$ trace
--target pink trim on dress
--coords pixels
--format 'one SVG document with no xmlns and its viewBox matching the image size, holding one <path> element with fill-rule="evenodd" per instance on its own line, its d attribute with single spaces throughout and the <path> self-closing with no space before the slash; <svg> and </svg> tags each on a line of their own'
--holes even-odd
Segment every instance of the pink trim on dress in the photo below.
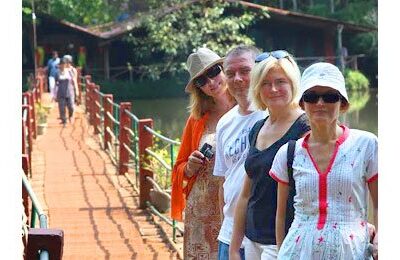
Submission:
<svg viewBox="0 0 400 260">
<path fill-rule="evenodd" d="M 370 178 L 367 180 L 367 183 L 369 183 L 373 182 L 378 179 L 378 173 L 375 174 Z"/>
<path fill-rule="evenodd" d="M 329 172 L 330 172 L 338 152 L 340 145 L 346 140 L 349 135 L 349 128 L 343 125 L 339 126 L 343 129 L 342 135 L 337 139 L 334 152 L 330 160 L 327 168 L 325 172 L 322 172 L 319 168 L 316 162 L 312 156 L 309 149 L 308 142 L 311 132 L 305 136 L 302 145 L 306 150 L 313 164 L 319 175 L 319 216 L 317 225 L 317 229 L 322 230 L 326 222 L 327 214 L 327 205 L 328 207 L 327 198 L 327 176 Z"/>
<path fill-rule="evenodd" d="M 283 184 L 288 185 L 289 185 L 289 182 L 287 182 L 277 177 L 276 174 L 275 174 L 271 171 L 269 171 L 269 175 L 276 181 Z"/>
</svg>

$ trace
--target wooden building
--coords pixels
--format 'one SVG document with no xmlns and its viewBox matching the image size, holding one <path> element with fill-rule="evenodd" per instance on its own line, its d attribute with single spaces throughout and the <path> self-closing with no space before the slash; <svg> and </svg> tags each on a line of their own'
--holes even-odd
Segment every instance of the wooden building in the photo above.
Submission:
<svg viewBox="0 0 400 260">
<path fill-rule="evenodd" d="M 336 56 L 337 50 L 341 45 L 346 46 L 346 42 L 356 34 L 376 31 L 377 28 L 349 23 L 317 16 L 304 14 L 276 8 L 264 6 L 243 1 L 238 2 L 252 9 L 266 9 L 271 17 L 258 22 L 250 28 L 250 33 L 255 38 L 257 46 L 264 50 L 287 49 L 297 57 L 303 57 L 299 64 L 307 65 L 307 57 L 332 57 Z M 140 19 L 134 16 L 122 22 L 115 22 L 95 27 L 84 27 L 45 15 L 37 15 L 39 22 L 37 29 L 37 45 L 43 47 L 45 54 L 45 63 L 50 56 L 52 50 L 57 50 L 60 55 L 71 54 L 76 60 L 80 47 L 86 47 L 86 71 L 95 75 L 101 75 L 108 79 L 118 74 L 121 68 L 126 68 L 129 57 L 132 51 L 121 38 L 140 26 Z M 31 30 L 28 25 L 24 24 L 25 31 L 29 36 L 23 35 L 25 41 L 31 41 Z M 29 43 L 24 42 L 24 56 L 32 55 L 27 47 Z M 27 62 L 22 65 L 25 70 L 34 68 L 32 62 Z M 161 10 L 160 17 L 166 13 L 174 11 L 173 7 L 166 10 Z"/>
</svg>

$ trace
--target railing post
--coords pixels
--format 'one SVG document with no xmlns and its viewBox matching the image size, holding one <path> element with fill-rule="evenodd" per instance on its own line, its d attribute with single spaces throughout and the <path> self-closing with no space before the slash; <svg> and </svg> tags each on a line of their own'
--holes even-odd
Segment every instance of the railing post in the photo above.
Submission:
<svg viewBox="0 0 400 260">
<path fill-rule="evenodd" d="M 29 208 L 28 193 L 23 183 L 22 184 L 22 197 L 24 209 L 25 214 L 29 219 Z M 27 154 L 23 154 L 22 157 L 22 168 L 26 176 L 28 176 L 29 172 L 29 158 Z"/>
<path fill-rule="evenodd" d="M 36 134 L 36 124 L 35 107 L 35 100 L 34 95 L 36 95 L 32 92 L 29 96 L 29 102 L 30 108 L 29 110 L 31 114 L 30 115 L 30 123 L 31 127 L 30 131 L 32 131 L 33 138 L 36 139 L 37 135 Z"/>
<path fill-rule="evenodd" d="M 87 107 L 89 114 L 89 121 L 90 125 L 93 125 L 94 123 L 94 105 L 93 107 L 94 99 L 93 101 L 94 97 L 93 93 L 94 91 L 94 83 L 90 82 L 88 85 L 87 103 Z"/>
<path fill-rule="evenodd" d="M 153 128 L 153 119 L 140 119 L 139 122 L 139 150 L 140 172 L 140 208 L 142 209 L 146 208 L 146 201 L 150 201 L 150 195 L 151 183 L 146 180 L 146 176 L 153 177 L 153 172 L 145 168 L 145 164 L 149 165 L 150 161 L 146 153 L 145 149 L 153 145 L 153 135 L 147 131 L 146 132 L 145 126 Z"/>
<path fill-rule="evenodd" d="M 100 132 L 98 128 L 98 126 L 99 128 L 101 123 L 100 121 L 101 119 L 97 116 L 100 116 L 101 110 L 100 112 L 101 108 L 96 104 L 99 103 L 100 103 L 100 95 L 94 90 L 100 91 L 100 87 L 97 85 L 95 85 L 93 89 L 93 110 L 94 118 L 93 124 L 94 130 L 94 134 L 99 134 Z"/>
<path fill-rule="evenodd" d="M 92 82 L 92 76 L 90 75 L 86 75 L 84 76 L 85 80 L 85 85 L 87 89 L 87 85 Z"/>
<path fill-rule="evenodd" d="M 76 68 L 77 72 L 77 78 L 78 92 L 79 92 L 77 96 L 77 103 L 79 106 L 82 102 L 82 85 L 80 80 L 81 76 L 81 67 L 78 67 Z"/>
<path fill-rule="evenodd" d="M 28 233 L 27 254 L 26 259 L 38 259 L 38 250 L 44 250 L 48 251 L 49 259 L 58 259 L 56 260 L 62 259 L 63 252 L 64 238 L 64 234 L 63 230 L 57 229 L 32 228 L 31 228 L 30 228 Z"/>
<path fill-rule="evenodd" d="M 27 153 L 26 148 L 26 127 L 25 122 L 22 118 L 22 154 L 26 154 Z M 24 107 L 23 106 L 22 111 L 24 111 Z"/>
<path fill-rule="evenodd" d="M 27 125 L 26 125 L 28 133 L 28 140 L 27 138 L 28 146 L 28 153 L 29 158 L 31 157 L 32 143 L 32 126 L 31 121 L 32 113 L 30 107 L 30 93 L 28 92 L 26 92 L 22 94 L 24 98 L 25 96 L 28 103 L 28 104 L 25 105 L 27 110 L 27 117 L 26 119 Z M 31 171 L 30 174 L 31 175 L 32 175 Z"/>
<path fill-rule="evenodd" d="M 90 106 L 90 99 L 89 101 L 90 95 L 90 91 L 91 77 L 90 75 L 86 75 L 85 78 L 85 112 L 88 113 L 89 113 L 90 109 L 89 104 Z"/>
<path fill-rule="evenodd" d="M 44 76 L 42 70 L 40 70 L 40 72 L 38 76 L 38 86 L 37 90 L 38 90 L 36 94 L 37 94 L 36 99 L 37 97 L 36 101 L 40 101 L 41 100 L 41 96 L 43 92 L 44 78 Z"/>
<path fill-rule="evenodd" d="M 130 147 L 130 139 L 129 132 L 124 128 L 130 128 L 131 126 L 131 119 L 127 113 L 126 114 L 126 109 L 127 111 L 131 111 L 131 103 L 129 102 L 121 102 L 120 105 L 120 116 L 119 137 L 119 174 L 124 174 L 128 171 L 128 167 L 127 165 L 129 162 L 129 153 L 125 147 L 124 148 L 124 144 Z"/>
<path fill-rule="evenodd" d="M 43 72 L 44 86 L 43 84 L 44 90 L 44 92 L 49 92 L 48 84 L 47 69 L 43 69 L 42 72 Z"/>
<path fill-rule="evenodd" d="M 34 87 L 35 86 L 32 90 L 32 92 L 31 90 L 35 102 L 36 102 L 36 94 L 37 96 L 36 92 L 38 92 L 40 87 L 40 78 L 39 71 L 37 71 L 35 78 L 35 83 Z"/>
<path fill-rule="evenodd" d="M 109 94 L 105 94 L 103 98 L 104 116 L 104 149 L 107 150 L 113 149 L 113 147 L 109 147 L 108 143 L 111 143 L 111 136 L 109 132 L 107 130 L 107 126 L 112 132 L 113 126 L 113 122 L 109 116 L 108 117 L 107 112 L 113 115 L 113 106 L 111 102 L 113 102 L 113 95 Z"/>
</svg>

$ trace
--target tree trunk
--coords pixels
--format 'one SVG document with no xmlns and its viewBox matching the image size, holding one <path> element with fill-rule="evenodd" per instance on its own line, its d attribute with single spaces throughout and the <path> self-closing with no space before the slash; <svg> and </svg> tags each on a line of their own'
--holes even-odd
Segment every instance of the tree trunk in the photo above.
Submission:
<svg viewBox="0 0 400 260">
<path fill-rule="evenodd" d="M 334 0 L 330 0 L 330 10 L 332 14 L 335 13 L 335 5 Z"/>
<path fill-rule="evenodd" d="M 293 6 L 293 10 L 296 11 L 297 11 L 297 0 L 292 0 Z"/>
<path fill-rule="evenodd" d="M 283 7 L 283 0 L 279 0 L 279 5 L 280 9 L 283 9 L 284 5 Z"/>
</svg>

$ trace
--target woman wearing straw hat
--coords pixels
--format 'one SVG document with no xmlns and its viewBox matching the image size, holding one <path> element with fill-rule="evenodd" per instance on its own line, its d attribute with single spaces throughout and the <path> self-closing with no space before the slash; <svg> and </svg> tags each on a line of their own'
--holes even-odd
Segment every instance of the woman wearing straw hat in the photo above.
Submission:
<svg viewBox="0 0 400 260">
<path fill-rule="evenodd" d="M 225 76 L 222 70 L 223 58 L 207 48 L 200 48 L 195 52 L 189 55 L 187 62 L 187 67 L 190 74 L 190 79 L 185 89 L 190 95 L 190 103 L 189 108 L 190 114 L 183 132 L 180 149 L 172 173 L 171 215 L 174 220 L 183 221 L 182 213 L 185 209 L 184 222 L 185 226 L 184 243 L 184 259 L 194 259 L 200 256 L 204 259 L 217 259 L 218 245 L 217 237 L 221 222 L 218 198 L 219 186 L 223 183 L 220 178 L 212 175 L 214 160 L 213 156 L 208 156 L 215 152 L 215 129 L 219 118 L 234 106 L 234 100 L 230 95 L 227 89 Z M 212 146 L 211 150 L 204 154 L 200 152 L 201 147 L 206 143 Z"/>
<path fill-rule="evenodd" d="M 311 130 L 306 136 L 296 142 L 293 163 L 293 178 L 295 182 L 296 194 L 294 203 L 295 211 L 295 218 L 285 238 L 284 233 L 284 222 L 288 190 L 287 155 L 287 144 L 280 148 L 274 160 L 270 174 L 278 183 L 278 190 L 276 224 L 276 238 L 279 251 L 277 259 L 370 259 L 372 254 L 377 257 L 377 249 L 378 237 L 376 233 L 371 246 L 369 242 L 370 238 L 368 233 L 367 216 L 368 193 L 371 194 L 376 232 L 378 228 L 378 173 L 377 159 L 378 147 L 377 136 L 368 132 L 348 128 L 338 122 L 339 114 L 348 111 L 349 103 L 345 87 L 344 77 L 337 67 L 328 63 L 316 63 L 307 68 L 302 75 L 300 105 L 305 111 L 309 119 Z"/>
</svg>

